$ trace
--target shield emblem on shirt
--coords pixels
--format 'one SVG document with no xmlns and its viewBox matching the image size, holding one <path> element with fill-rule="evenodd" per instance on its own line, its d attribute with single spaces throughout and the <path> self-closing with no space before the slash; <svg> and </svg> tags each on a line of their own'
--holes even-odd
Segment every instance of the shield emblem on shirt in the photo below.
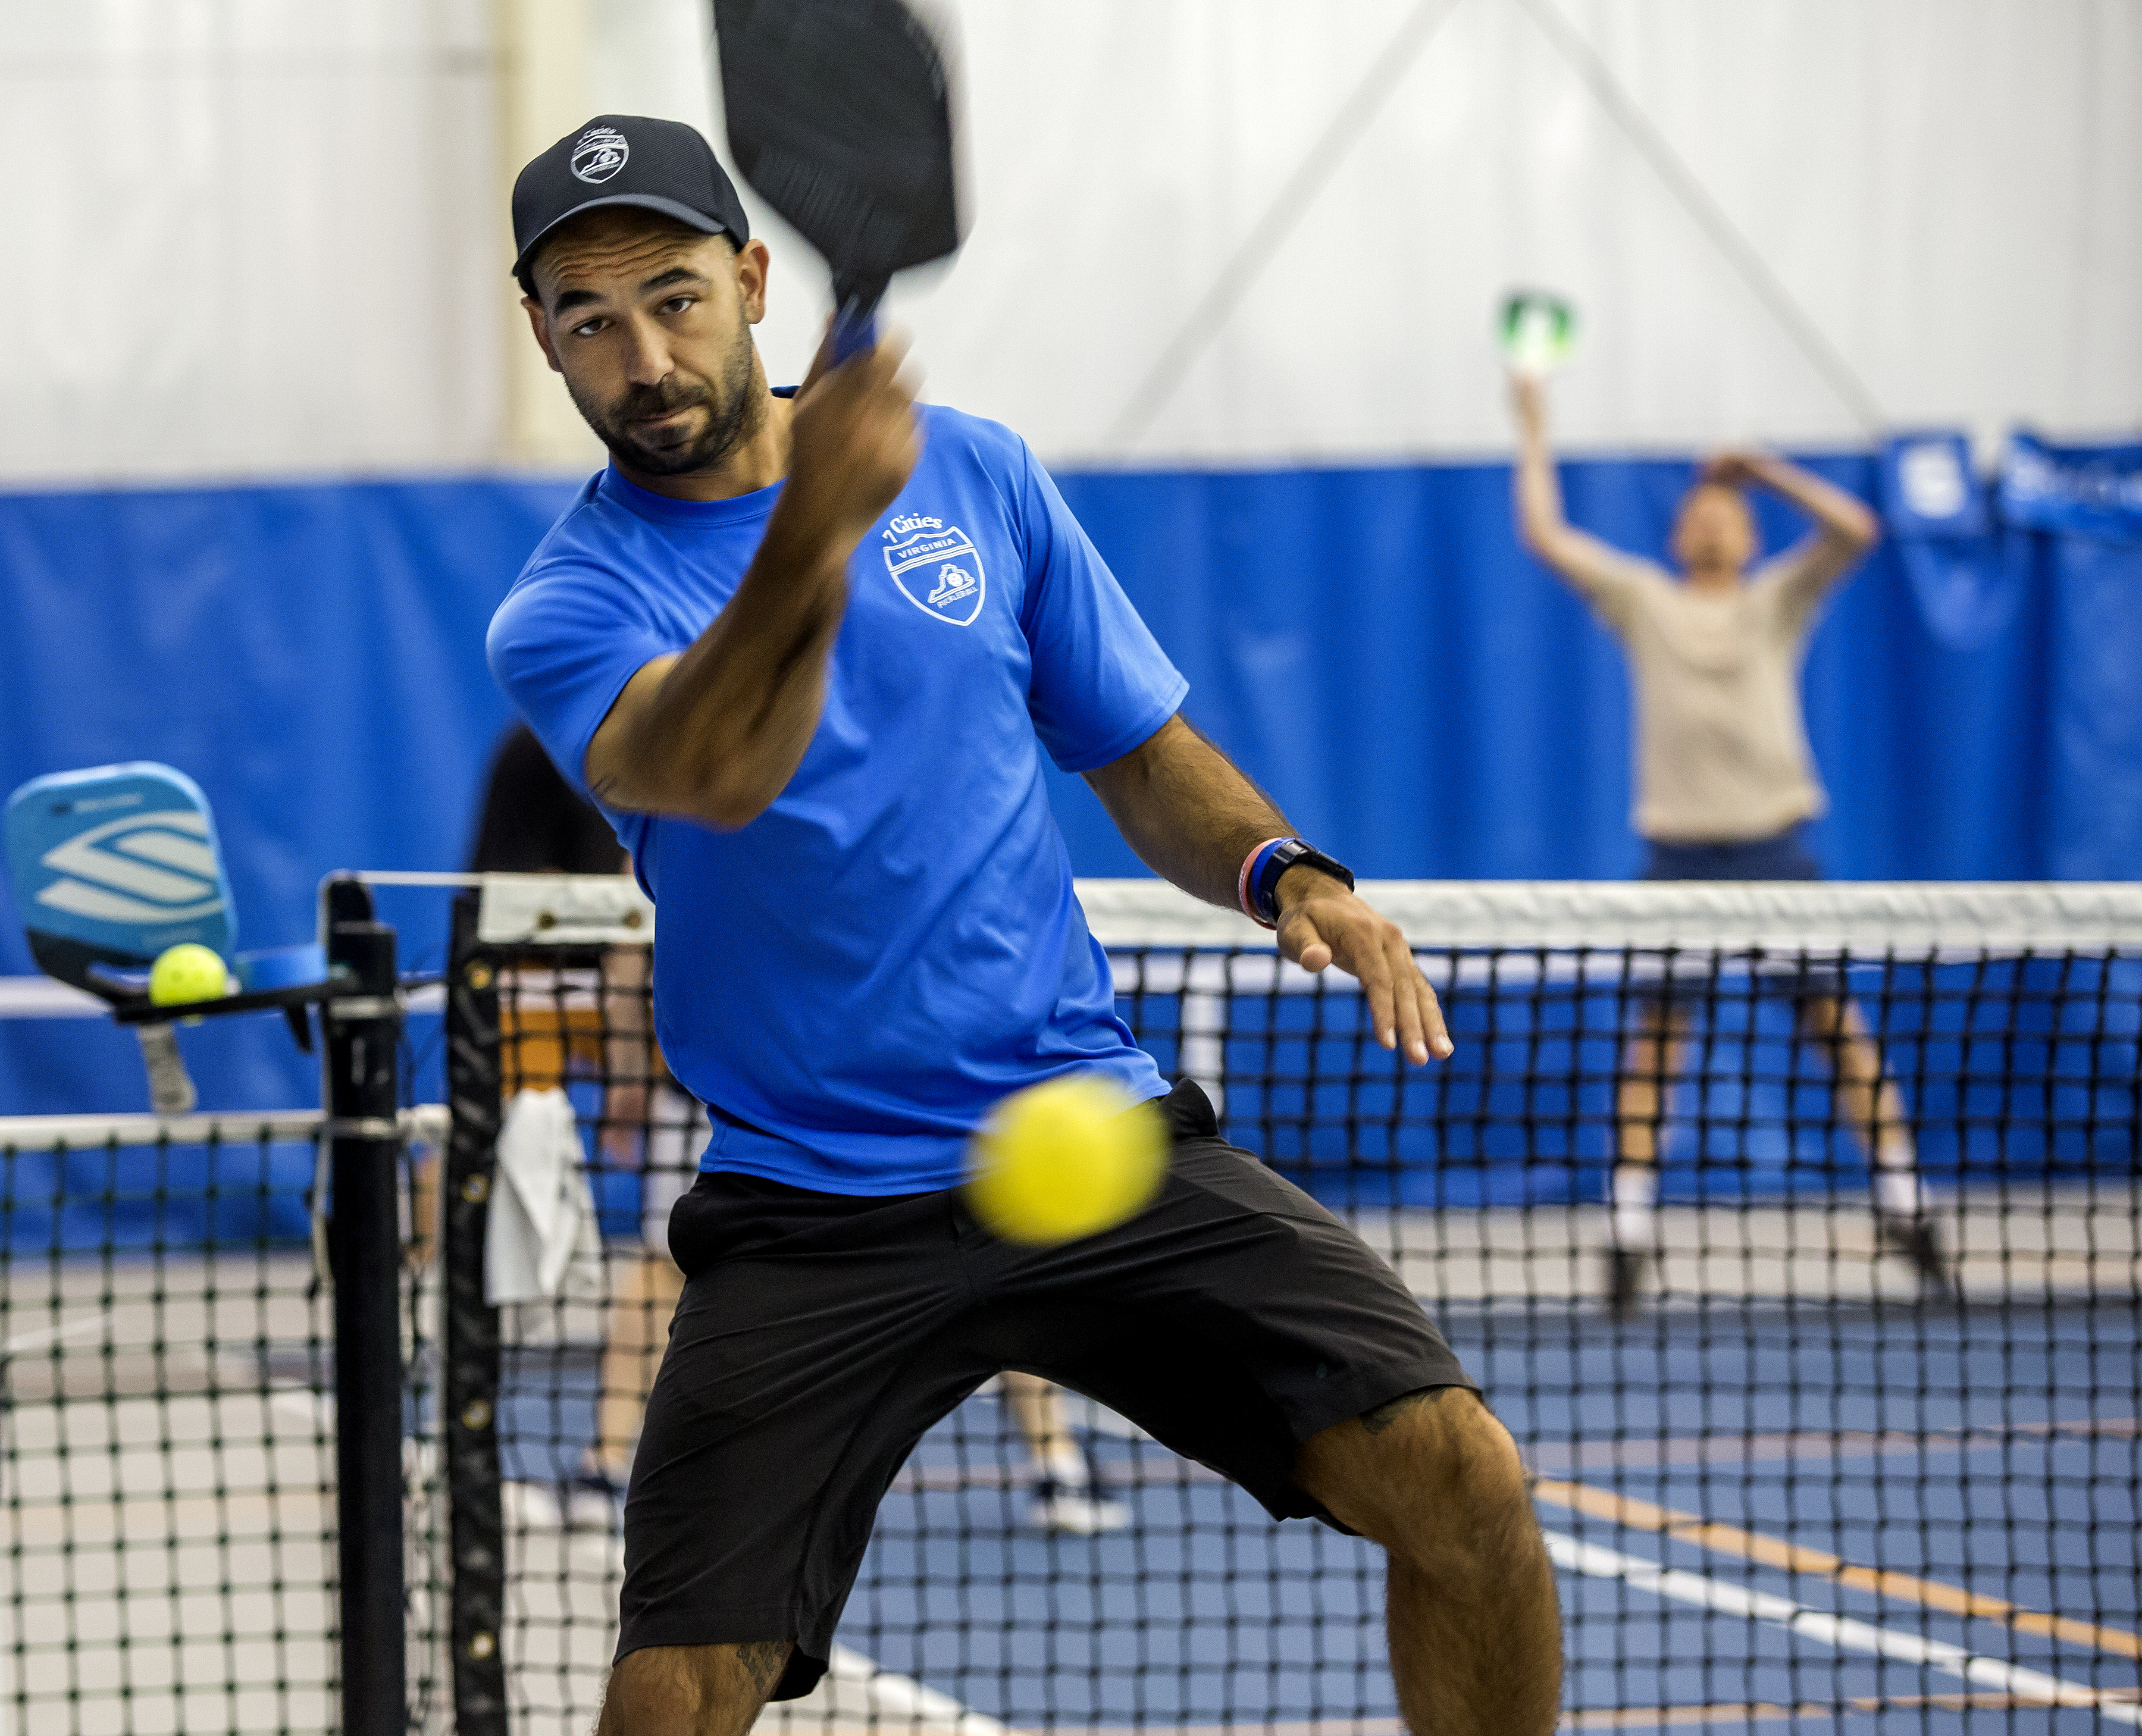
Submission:
<svg viewBox="0 0 2142 1736">
<path fill-rule="evenodd" d="M 904 595 L 924 613 L 954 625 L 969 625 L 978 617 L 985 594 L 985 575 L 980 556 L 971 540 L 957 526 L 923 529 L 891 542 L 881 550 L 890 575 Z"/>
</svg>

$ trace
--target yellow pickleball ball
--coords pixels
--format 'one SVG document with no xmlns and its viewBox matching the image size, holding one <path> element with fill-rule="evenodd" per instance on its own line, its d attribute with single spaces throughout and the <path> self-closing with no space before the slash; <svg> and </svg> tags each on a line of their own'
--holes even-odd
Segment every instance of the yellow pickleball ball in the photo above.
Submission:
<svg viewBox="0 0 2142 1736">
<path fill-rule="evenodd" d="M 153 1004 L 162 1006 L 185 1004 L 224 997 L 229 990 L 229 973 L 225 960 L 214 949 L 199 943 L 181 943 L 164 950 L 153 962 L 149 981 L 149 997 Z"/>
<path fill-rule="evenodd" d="M 1099 1232 L 1125 1221 L 1143 1208 L 1158 1191 L 1167 1169 L 1167 1133 L 1158 1110 L 1099 1075 L 1084 1074 L 1049 1080 L 1002 1099 L 970 1142 L 966 1199 L 975 1216 L 987 1229 L 1008 1240 L 1036 1246 L 1065 1242 Z"/>
</svg>

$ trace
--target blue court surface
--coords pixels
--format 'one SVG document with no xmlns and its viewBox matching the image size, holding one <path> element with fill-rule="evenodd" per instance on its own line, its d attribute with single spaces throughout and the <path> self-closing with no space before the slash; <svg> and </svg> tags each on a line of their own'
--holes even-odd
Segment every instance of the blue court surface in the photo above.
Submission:
<svg viewBox="0 0 2142 1736">
<path fill-rule="evenodd" d="M 1792 1241 L 1807 1258 L 1797 1280 L 1695 1290 L 1670 1259 L 1667 1293 L 1636 1319 L 1614 1324 L 1583 1290 L 1591 1225 L 1486 1213 L 1470 1255 L 1427 1218 L 1394 1226 L 1417 1289 L 1430 1235 L 1444 1298 L 1429 1304 L 1525 1451 L 1559 1581 L 1568 1649 L 1569 1728 L 1812 1725 L 1917 1731 L 2115 1728 L 2140 1724 L 2142 1304 L 2133 1281 L 2134 1201 L 2047 1196 L 1962 1213 L 1967 1307 L 1920 1306 L 1857 1250 L 1858 1213 L 1730 1214 L 1744 1274 L 1750 1247 Z M 872 1720 L 960 1727 L 1227 1729 L 1399 1730 L 1382 1635 L 1382 1561 L 1374 1547 L 1309 1521 L 1274 1524 L 1249 1497 L 1103 1414 L 1093 1418 L 1097 1455 L 1133 1515 L 1128 1529 L 1098 1538 L 1048 1535 L 1030 1526 L 1025 1451 L 994 1393 L 985 1390 L 930 1433 L 888 1497 L 838 1641 L 898 1686 Z M 506 1419 L 513 1474 L 537 1483 L 569 1464 L 592 1427 L 593 1355 L 530 1347 L 520 1352 Z M 1524 1231 L 1531 1295 L 1482 1293 L 1498 1237 Z M 801 1703 L 787 1724 L 851 1725 L 859 1714 Z"/>
</svg>

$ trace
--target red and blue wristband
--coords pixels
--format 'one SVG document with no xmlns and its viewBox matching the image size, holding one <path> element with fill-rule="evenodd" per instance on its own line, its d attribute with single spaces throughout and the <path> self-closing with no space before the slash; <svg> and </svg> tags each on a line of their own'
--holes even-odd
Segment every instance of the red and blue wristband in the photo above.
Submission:
<svg viewBox="0 0 2142 1736">
<path fill-rule="evenodd" d="M 1299 865 L 1308 866 L 1343 881 L 1350 890 L 1355 878 L 1344 865 L 1299 838 L 1289 836 L 1266 840 L 1246 855 L 1238 874 L 1238 904 L 1246 915 L 1266 929 L 1276 929 L 1281 914 L 1276 901 L 1278 882 L 1290 867 Z"/>
</svg>

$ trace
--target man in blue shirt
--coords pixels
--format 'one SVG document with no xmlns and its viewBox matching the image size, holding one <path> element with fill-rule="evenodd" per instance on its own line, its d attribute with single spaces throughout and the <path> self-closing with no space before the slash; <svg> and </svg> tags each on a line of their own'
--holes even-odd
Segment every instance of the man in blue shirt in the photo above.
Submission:
<svg viewBox="0 0 2142 1736">
<path fill-rule="evenodd" d="M 537 549 L 491 628 L 491 667 L 559 764 L 610 812 L 660 915 L 653 968 L 656 1036 L 673 1071 L 714 1122 L 699 1181 L 672 1214 L 670 1246 L 687 1280 L 632 1472 L 619 1649 L 600 1731 L 742 1734 L 767 1698 L 802 1694 L 821 1676 L 881 1496 L 921 1433 L 991 1374 L 1015 1369 L 1081 1389 L 1244 1486 L 1277 1517 L 1319 1516 L 1387 1548 L 1393 1660 L 1402 1709 L 1416 1730 L 1545 1732 L 1558 1709 L 1559 1639 L 1552 1582 L 1512 1442 L 1395 1275 L 1328 1212 L 1222 1140 L 1195 1083 L 1169 1087 L 1116 1015 L 1107 959 L 1087 931 L 1045 793 L 1039 751 L 1086 777 L 1134 849 L 1175 884 L 1266 921 L 1288 958 L 1358 977 L 1380 1042 L 1418 1065 L 1450 1051 L 1439 1010 L 1406 941 L 1178 712 L 1187 690 L 1023 441 L 998 425 L 915 401 L 896 343 L 812 372 L 795 394 L 769 392 L 749 328 L 763 313 L 767 255 L 703 140 L 675 123 L 602 116 L 531 163 L 515 187 L 517 269 L 535 337 L 612 456 Z M 970 1133 L 1007 1092 L 1072 1073 L 1097 1073 L 1162 1106 L 1172 1133 L 1169 1177 L 1157 1201 L 1129 1224 L 1059 1248 L 1023 1250 L 983 1232 L 955 1192 Z"/>
</svg>

